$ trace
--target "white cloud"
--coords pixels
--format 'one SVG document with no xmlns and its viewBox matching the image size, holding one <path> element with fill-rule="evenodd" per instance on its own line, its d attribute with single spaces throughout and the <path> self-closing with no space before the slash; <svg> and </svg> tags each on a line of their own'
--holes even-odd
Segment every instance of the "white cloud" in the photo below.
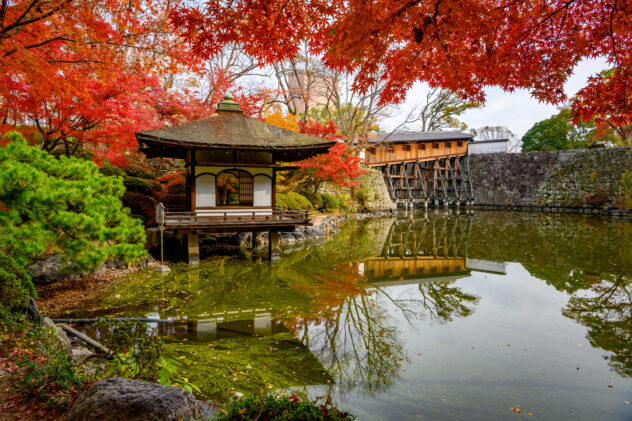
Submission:
<svg viewBox="0 0 632 421">
<path fill-rule="evenodd" d="M 486 93 L 487 100 L 484 107 L 467 111 L 461 118 L 470 128 L 477 128 L 485 126 L 506 126 L 520 137 L 537 122 L 545 119 L 559 112 L 557 107 L 549 104 L 542 103 L 535 99 L 525 90 L 519 90 L 512 93 L 505 92 L 498 88 L 487 88 Z M 412 107 L 422 102 L 428 89 L 427 85 L 418 82 L 408 92 L 406 101 L 395 108 L 390 117 L 381 121 L 380 125 L 383 130 L 392 130 L 405 119 Z M 592 59 L 580 62 L 574 72 L 565 85 L 565 91 L 569 97 L 573 95 L 585 85 L 589 76 L 594 75 L 609 67 L 605 61 Z"/>
</svg>

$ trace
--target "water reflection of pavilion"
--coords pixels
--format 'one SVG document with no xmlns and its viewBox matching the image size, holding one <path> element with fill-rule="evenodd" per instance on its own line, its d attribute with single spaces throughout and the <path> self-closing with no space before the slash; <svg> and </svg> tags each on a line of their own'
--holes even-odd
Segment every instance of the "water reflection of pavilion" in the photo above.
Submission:
<svg viewBox="0 0 632 421">
<path fill-rule="evenodd" d="M 273 319 L 272 313 L 273 309 L 264 308 L 260 309 L 244 309 L 236 306 L 233 311 L 217 312 L 196 320 L 184 320 L 173 323 L 155 325 L 161 335 L 169 337 L 182 338 L 198 342 L 205 342 L 220 339 L 248 336 L 268 336 L 276 334 L 289 332 L 279 320 Z M 152 317 L 159 317 L 159 314 L 152 314 Z"/>
</svg>

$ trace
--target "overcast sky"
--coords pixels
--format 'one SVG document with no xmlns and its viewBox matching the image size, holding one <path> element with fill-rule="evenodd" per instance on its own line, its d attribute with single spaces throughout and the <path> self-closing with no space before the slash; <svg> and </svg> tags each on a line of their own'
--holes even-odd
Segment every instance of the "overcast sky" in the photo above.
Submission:
<svg viewBox="0 0 632 421">
<path fill-rule="evenodd" d="M 511 93 L 507 93 L 498 88 L 490 88 L 486 90 L 487 100 L 485 106 L 478 109 L 469 110 L 461 117 L 461 121 L 465 122 L 469 128 L 479 128 L 485 126 L 506 126 L 520 138 L 537 122 L 543 120 L 559 112 L 556 106 L 541 103 L 531 97 L 527 91 L 521 90 Z M 412 107 L 421 103 L 427 91 L 427 85 L 418 83 L 408 93 L 406 101 L 398 106 L 388 119 L 380 121 L 380 129 L 387 131 L 392 130 L 405 119 Z M 565 85 L 565 91 L 569 97 L 573 95 L 584 86 L 589 76 L 599 73 L 607 67 L 605 61 L 599 60 L 587 60 L 581 62 L 576 68 L 574 72 Z"/>
</svg>

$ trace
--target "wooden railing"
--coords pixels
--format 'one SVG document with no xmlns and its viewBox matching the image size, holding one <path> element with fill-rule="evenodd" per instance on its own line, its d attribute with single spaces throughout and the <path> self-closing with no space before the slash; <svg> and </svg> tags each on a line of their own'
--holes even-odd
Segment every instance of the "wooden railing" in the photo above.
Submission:
<svg viewBox="0 0 632 421">
<path fill-rule="evenodd" d="M 382 166 L 392 164 L 415 162 L 433 161 L 437 159 L 441 159 L 457 157 L 465 156 L 467 153 L 455 153 L 453 154 L 447 154 L 432 156 L 423 157 L 405 158 L 399 158 L 386 161 L 379 161 L 371 162 L 370 160 L 366 160 L 365 165 L 369 167 L 378 166 Z"/>
<path fill-rule="evenodd" d="M 282 210 L 278 209 L 270 211 L 266 214 L 253 211 L 247 213 L 243 211 L 239 214 L 231 214 L 230 210 L 220 213 L 216 211 L 213 215 L 203 212 L 164 212 L 164 227 L 194 227 L 249 226 L 297 225 L 309 223 L 309 211 L 292 209 Z"/>
</svg>

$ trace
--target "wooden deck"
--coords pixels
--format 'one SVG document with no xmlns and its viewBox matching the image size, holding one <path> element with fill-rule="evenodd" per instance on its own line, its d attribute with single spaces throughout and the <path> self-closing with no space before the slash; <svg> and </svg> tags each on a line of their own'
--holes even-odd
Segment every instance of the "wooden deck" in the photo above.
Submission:
<svg viewBox="0 0 632 421">
<path fill-rule="evenodd" d="M 202 214 L 198 212 L 165 212 L 164 228 L 168 230 L 179 229 L 188 229 L 203 230 L 209 232 L 239 232 L 262 231 L 292 231 L 296 225 L 311 225 L 309 211 L 305 210 L 275 210 L 269 215 L 257 215 L 254 211 L 252 214 L 238 215 L 229 215 L 227 211 L 222 215 L 215 215 L 211 216 Z"/>
</svg>

